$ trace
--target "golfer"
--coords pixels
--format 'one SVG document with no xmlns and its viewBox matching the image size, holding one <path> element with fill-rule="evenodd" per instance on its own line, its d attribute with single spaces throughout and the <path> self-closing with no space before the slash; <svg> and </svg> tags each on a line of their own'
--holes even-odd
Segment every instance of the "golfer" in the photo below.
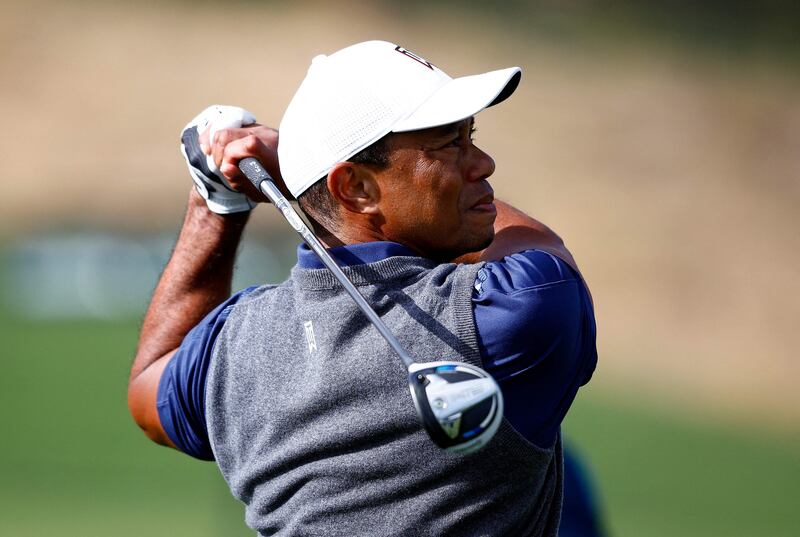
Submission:
<svg viewBox="0 0 800 537">
<path fill-rule="evenodd" d="M 258 124 L 248 111 L 233 107 L 210 107 L 188 124 L 182 135 L 182 149 L 195 182 L 181 233 L 147 311 L 129 384 L 129 404 L 135 420 L 152 440 L 201 459 L 215 460 L 234 496 L 246 505 L 246 523 L 262 536 L 557 536 L 561 511 L 563 471 L 560 425 L 580 387 L 588 381 L 596 364 L 595 327 L 591 298 L 572 257 L 558 236 L 543 224 L 494 197 L 489 181 L 496 163 L 474 143 L 475 115 L 511 97 L 521 78 L 518 67 L 453 79 L 428 60 L 396 44 L 372 40 L 315 59 L 282 118 L 280 133 Z M 495 437 L 479 451 L 465 455 L 448 454 L 433 443 L 418 420 L 409 392 L 405 367 L 313 252 L 302 245 L 287 281 L 230 293 L 234 259 L 251 207 L 264 199 L 240 173 L 237 162 L 251 156 L 258 158 L 289 196 L 294 196 L 316 234 L 401 343 L 417 361 L 456 360 L 484 368 L 498 383 L 505 399 L 505 416 Z"/>
</svg>

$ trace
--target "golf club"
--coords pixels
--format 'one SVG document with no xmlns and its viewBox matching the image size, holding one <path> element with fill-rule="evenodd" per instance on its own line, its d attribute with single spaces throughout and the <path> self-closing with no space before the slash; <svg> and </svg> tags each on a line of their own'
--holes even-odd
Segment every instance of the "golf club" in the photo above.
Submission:
<svg viewBox="0 0 800 537">
<path fill-rule="evenodd" d="M 497 431 L 503 416 L 503 399 L 499 387 L 493 378 L 480 368 L 462 362 L 442 361 L 419 363 L 415 362 L 341 269 L 276 186 L 272 178 L 255 158 L 246 158 L 239 162 L 239 168 L 252 183 L 268 197 L 289 223 L 332 273 L 407 367 L 410 392 L 419 418 L 430 437 L 437 446 L 449 452 L 465 454 L 477 451 L 488 443 Z"/>
</svg>

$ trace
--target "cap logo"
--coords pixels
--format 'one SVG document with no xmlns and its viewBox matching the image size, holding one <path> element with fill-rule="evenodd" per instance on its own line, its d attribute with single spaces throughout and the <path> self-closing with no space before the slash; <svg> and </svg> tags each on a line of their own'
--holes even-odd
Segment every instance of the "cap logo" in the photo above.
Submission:
<svg viewBox="0 0 800 537">
<path fill-rule="evenodd" d="M 432 64 L 423 58 L 417 55 L 398 45 L 394 50 L 408 57 L 430 69 L 433 70 L 434 68 Z"/>
</svg>

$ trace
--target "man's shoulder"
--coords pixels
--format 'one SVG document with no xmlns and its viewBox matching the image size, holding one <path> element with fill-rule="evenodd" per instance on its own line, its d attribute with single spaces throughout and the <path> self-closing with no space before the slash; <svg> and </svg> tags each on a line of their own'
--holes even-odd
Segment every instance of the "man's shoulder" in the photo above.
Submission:
<svg viewBox="0 0 800 537">
<path fill-rule="evenodd" d="M 552 254 L 537 250 L 528 250 L 486 264 L 478 273 L 472 297 L 477 327 L 484 344 L 485 357 L 505 359 L 510 356 L 545 356 L 548 352 L 548 346 L 558 341 L 572 339 L 593 326 L 593 311 L 586 287 L 579 274 L 563 260 Z"/>
<path fill-rule="evenodd" d="M 291 286 L 291 281 L 287 279 L 283 282 L 274 284 L 265 284 L 249 287 L 242 292 L 242 296 L 238 301 L 236 305 L 239 306 L 244 306 L 252 303 L 264 298 L 279 289 Z"/>
<path fill-rule="evenodd" d="M 477 273 L 475 288 L 478 297 L 487 293 L 499 293 L 510 294 L 570 282 L 580 282 L 580 276 L 565 261 L 550 253 L 539 250 L 532 249 L 506 256 L 501 259 L 486 262 Z"/>
<path fill-rule="evenodd" d="M 445 289 L 466 287 L 472 289 L 477 280 L 477 276 L 480 270 L 484 267 L 485 263 L 481 262 L 472 264 L 466 263 L 457 263 L 448 262 L 433 265 L 420 272 L 415 278 L 422 284 L 442 289 L 443 294 Z"/>
</svg>

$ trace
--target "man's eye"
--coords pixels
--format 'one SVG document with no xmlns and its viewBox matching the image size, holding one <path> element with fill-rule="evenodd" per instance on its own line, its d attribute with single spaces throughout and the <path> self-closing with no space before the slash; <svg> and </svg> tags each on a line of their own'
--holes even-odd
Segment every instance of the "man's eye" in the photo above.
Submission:
<svg viewBox="0 0 800 537">
<path fill-rule="evenodd" d="M 461 147 L 463 140 L 463 136 L 460 132 L 456 137 L 443 146 L 444 148 L 453 147 Z M 477 129 L 473 125 L 469 131 L 469 141 L 471 144 L 474 138 L 474 135 Z"/>
<path fill-rule="evenodd" d="M 460 131 L 454 138 L 439 147 L 439 149 L 453 148 L 454 147 L 459 148 L 465 143 L 464 138 L 464 132 Z M 474 135 L 477 129 L 473 126 L 470 126 L 468 136 L 468 142 L 472 144 Z"/>
</svg>

